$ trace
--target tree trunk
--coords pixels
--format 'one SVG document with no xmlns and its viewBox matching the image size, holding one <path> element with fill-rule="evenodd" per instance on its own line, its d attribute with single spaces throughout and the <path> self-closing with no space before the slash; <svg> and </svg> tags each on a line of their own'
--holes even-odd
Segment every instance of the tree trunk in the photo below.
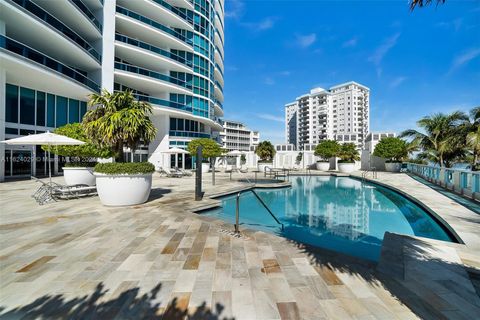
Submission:
<svg viewBox="0 0 480 320">
<path fill-rule="evenodd" d="M 444 167 L 443 159 L 443 155 L 442 157 L 441 153 L 439 157 L 440 167 Z"/>
<path fill-rule="evenodd" d="M 211 157 L 210 159 L 210 163 L 212 171 L 212 185 L 215 185 L 215 157 Z"/>
<path fill-rule="evenodd" d="M 124 162 L 124 158 L 123 143 L 118 143 L 117 146 L 116 151 L 117 153 L 116 162 Z"/>
</svg>

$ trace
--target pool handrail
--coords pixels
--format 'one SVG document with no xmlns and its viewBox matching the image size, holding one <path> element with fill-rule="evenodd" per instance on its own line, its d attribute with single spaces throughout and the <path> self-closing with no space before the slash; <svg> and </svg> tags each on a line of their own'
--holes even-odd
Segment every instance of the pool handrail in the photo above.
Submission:
<svg viewBox="0 0 480 320">
<path fill-rule="evenodd" d="M 283 232 L 284 228 L 284 224 L 280 222 L 270 209 L 261 198 L 255 191 L 254 189 L 245 189 L 247 190 L 243 190 L 239 191 L 236 197 L 236 215 L 235 232 L 239 233 L 238 229 L 239 225 L 239 218 L 240 196 L 242 192 L 246 192 L 251 191 L 263 206 L 276 222 L 281 225 L 281 229 Z"/>
</svg>

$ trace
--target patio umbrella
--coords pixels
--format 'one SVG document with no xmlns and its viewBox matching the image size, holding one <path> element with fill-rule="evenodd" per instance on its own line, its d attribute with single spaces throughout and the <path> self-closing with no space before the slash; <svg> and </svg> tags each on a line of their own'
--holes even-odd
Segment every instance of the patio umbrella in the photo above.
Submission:
<svg viewBox="0 0 480 320">
<path fill-rule="evenodd" d="M 165 151 L 161 151 L 160 153 L 165 154 L 175 154 L 175 166 L 177 166 L 178 160 L 178 154 L 189 154 L 189 152 L 183 149 L 178 148 L 174 147 Z M 181 166 L 184 167 L 184 165 Z"/>
<path fill-rule="evenodd" d="M 1 141 L 0 142 L 11 145 L 44 145 L 48 146 L 69 145 L 81 145 L 85 144 L 85 142 L 67 137 L 62 135 L 55 134 L 48 131 L 45 133 L 28 135 L 17 138 Z M 48 160 L 49 178 L 51 183 L 51 171 L 50 156 L 50 152 L 48 149 Z"/>
<path fill-rule="evenodd" d="M 246 152 L 243 152 L 238 150 L 234 150 L 227 153 L 228 156 L 240 156 L 244 154 Z"/>
</svg>

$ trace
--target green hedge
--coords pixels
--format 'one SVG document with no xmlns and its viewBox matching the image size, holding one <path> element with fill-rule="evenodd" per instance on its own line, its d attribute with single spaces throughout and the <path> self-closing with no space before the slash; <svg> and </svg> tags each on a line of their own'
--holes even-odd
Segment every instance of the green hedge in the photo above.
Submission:
<svg viewBox="0 0 480 320">
<path fill-rule="evenodd" d="M 95 167 L 97 163 L 98 162 L 94 162 L 76 161 L 70 161 L 72 162 L 67 162 L 62 166 L 71 168 L 78 167 Z"/>
<path fill-rule="evenodd" d="M 152 163 L 148 162 L 130 162 L 128 163 L 98 163 L 95 167 L 95 172 L 100 173 L 112 175 L 129 174 L 147 174 L 155 172 L 155 167 Z"/>
</svg>

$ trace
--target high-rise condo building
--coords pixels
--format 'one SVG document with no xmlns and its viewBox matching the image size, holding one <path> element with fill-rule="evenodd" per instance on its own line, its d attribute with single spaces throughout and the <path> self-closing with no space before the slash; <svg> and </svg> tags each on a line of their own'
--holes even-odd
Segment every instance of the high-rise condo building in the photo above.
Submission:
<svg viewBox="0 0 480 320">
<path fill-rule="evenodd" d="M 224 149 L 231 151 L 235 150 L 244 151 L 254 151 L 256 147 L 259 143 L 260 137 L 260 133 L 257 131 L 253 131 L 247 128 L 243 123 L 236 121 L 227 120 L 223 120 L 223 131 L 220 132 L 220 138 Z"/>
<path fill-rule="evenodd" d="M 304 145 L 315 145 L 324 140 L 336 140 L 341 143 L 346 143 L 351 142 L 355 143 L 358 149 L 364 148 L 365 140 L 367 134 L 369 130 L 369 101 L 370 89 L 367 87 L 355 82 L 350 82 L 334 86 L 329 89 L 317 88 L 312 89 L 310 92 L 299 97 L 294 101 L 285 105 L 285 129 L 286 143 L 295 145 L 298 150 L 303 150 Z"/>
<path fill-rule="evenodd" d="M 217 136 L 222 127 L 218 120 L 223 114 L 224 0 L 73 0 L 52 1 L 48 0 L 1 0 L 0 5 L 0 140 L 50 130 L 68 123 L 79 122 L 87 109 L 88 95 L 105 89 L 109 91 L 131 89 L 139 100 L 148 101 L 154 108 L 152 119 L 158 131 L 154 141 L 133 153 L 127 153 L 129 161 L 150 161 L 157 166 L 168 166 L 172 159 L 161 152 L 173 146 L 183 148 L 192 138 Z M 1 160 L 0 178 L 45 174 L 47 166 L 41 148 L 2 145 L 0 149 Z M 180 166 L 191 166 L 190 156 L 180 157 Z M 61 171 L 61 166 L 52 158 L 56 171 Z M 34 159 L 30 164 L 26 159 Z"/>
</svg>

